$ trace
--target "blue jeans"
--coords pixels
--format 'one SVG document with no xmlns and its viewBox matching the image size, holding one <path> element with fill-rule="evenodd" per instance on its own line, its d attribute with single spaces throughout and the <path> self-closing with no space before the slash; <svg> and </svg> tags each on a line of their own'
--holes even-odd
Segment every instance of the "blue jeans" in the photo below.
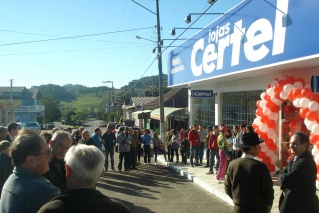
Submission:
<svg viewBox="0 0 319 213">
<path fill-rule="evenodd" d="M 190 164 L 192 165 L 194 164 L 193 159 L 195 155 L 195 163 L 197 166 L 198 162 L 198 154 L 200 147 L 201 146 L 190 146 Z"/>
<path fill-rule="evenodd" d="M 108 167 L 108 158 L 110 155 L 111 165 L 111 169 L 114 169 L 114 146 L 110 147 L 105 147 L 105 168 L 107 171 Z"/>
<path fill-rule="evenodd" d="M 208 171 L 213 171 L 213 167 L 215 162 L 215 156 L 217 160 L 216 163 L 216 171 L 218 170 L 219 166 L 220 158 L 219 154 L 219 150 L 217 150 L 211 149 L 210 152 L 210 165 L 209 163 L 210 170 Z"/>
</svg>

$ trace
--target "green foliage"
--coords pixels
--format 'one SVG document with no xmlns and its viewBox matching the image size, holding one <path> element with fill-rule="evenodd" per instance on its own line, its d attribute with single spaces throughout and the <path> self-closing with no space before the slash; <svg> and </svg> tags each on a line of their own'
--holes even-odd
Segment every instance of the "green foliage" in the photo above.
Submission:
<svg viewBox="0 0 319 213">
<path fill-rule="evenodd" d="M 61 116 L 61 114 L 60 110 L 58 107 L 60 103 L 60 101 L 56 100 L 52 95 L 48 95 L 39 100 L 40 104 L 45 106 L 45 114 L 43 120 L 43 122 L 54 121 L 59 120 Z M 42 121 L 41 122 L 42 124 Z"/>
</svg>

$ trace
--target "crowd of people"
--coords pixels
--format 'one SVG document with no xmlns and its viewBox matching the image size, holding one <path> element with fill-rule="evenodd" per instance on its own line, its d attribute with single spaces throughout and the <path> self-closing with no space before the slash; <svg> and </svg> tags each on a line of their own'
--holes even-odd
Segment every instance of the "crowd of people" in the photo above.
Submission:
<svg viewBox="0 0 319 213">
<path fill-rule="evenodd" d="M 207 168 L 207 175 L 216 174 L 215 178 L 218 183 L 224 181 L 225 191 L 234 202 L 234 212 L 270 212 L 274 197 L 273 183 L 266 165 L 255 159 L 260 149 L 259 144 L 263 142 L 249 125 L 233 126 L 232 130 L 224 125 L 206 126 L 194 124 L 189 130 L 183 128 L 179 131 L 172 129 L 165 134 L 165 141 L 161 141 L 156 131 L 151 137 L 151 131 L 145 128 L 141 132 L 130 127 L 125 127 L 123 131 L 115 135 L 109 125 L 103 134 L 101 128 L 96 128 L 93 134 L 81 127 L 74 131 L 70 128 L 64 129 L 54 128 L 52 133 L 44 131 L 40 134 L 32 130 L 26 129 L 20 129 L 16 123 L 11 123 L 6 127 L 0 126 L 0 183 L 1 189 L 0 212 L 94 212 L 103 212 L 107 209 L 112 212 L 131 212 L 126 206 L 104 195 L 94 187 L 104 171 L 116 172 L 114 158 L 115 152 L 119 152 L 118 172 L 126 172 L 137 169 L 140 164 L 149 165 L 153 154 L 155 166 L 159 152 L 164 155 L 165 161 L 178 164 Z M 282 191 L 279 204 L 280 212 L 292 212 L 296 210 L 306 212 L 319 212 L 318 199 L 316 195 L 316 167 L 309 149 L 309 137 L 303 133 L 297 132 L 292 135 L 289 144 L 295 157 L 278 176 Z M 203 164 L 206 157 L 206 165 Z"/>
</svg>

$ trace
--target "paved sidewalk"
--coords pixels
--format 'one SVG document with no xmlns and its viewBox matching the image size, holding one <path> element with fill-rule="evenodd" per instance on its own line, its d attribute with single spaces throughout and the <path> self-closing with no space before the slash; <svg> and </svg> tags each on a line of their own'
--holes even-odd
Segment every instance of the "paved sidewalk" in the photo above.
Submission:
<svg viewBox="0 0 319 213">
<path fill-rule="evenodd" d="M 232 205 L 234 205 L 232 201 L 229 197 L 224 191 L 224 182 L 220 183 L 216 182 L 216 175 L 214 174 L 209 175 L 205 174 L 209 171 L 209 168 L 205 168 L 204 165 L 206 165 L 206 160 L 203 160 L 203 166 L 191 167 L 189 167 L 189 159 L 187 166 L 179 163 L 169 163 L 165 162 L 163 155 L 158 155 L 158 162 L 165 164 L 177 172 L 182 175 L 209 192 L 217 196 L 224 201 Z M 272 208 L 272 213 L 279 213 L 278 205 L 281 192 L 278 182 L 276 177 L 273 177 L 274 190 L 275 196 Z M 319 191 L 316 192 L 319 198 Z"/>
</svg>

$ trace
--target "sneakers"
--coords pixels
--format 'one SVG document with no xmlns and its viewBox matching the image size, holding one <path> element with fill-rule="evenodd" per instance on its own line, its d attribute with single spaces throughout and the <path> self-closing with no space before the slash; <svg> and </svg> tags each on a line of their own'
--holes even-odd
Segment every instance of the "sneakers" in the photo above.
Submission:
<svg viewBox="0 0 319 213">
<path fill-rule="evenodd" d="M 214 174 L 214 172 L 212 171 L 210 171 L 206 173 L 207 175 L 212 174 Z"/>
<path fill-rule="evenodd" d="M 221 180 L 217 180 L 219 179 L 216 180 L 218 184 L 222 183 Z"/>
<path fill-rule="evenodd" d="M 189 167 L 194 167 L 193 163 L 192 165 L 191 163 Z"/>
<path fill-rule="evenodd" d="M 156 161 L 154 164 L 155 165 L 157 165 Z"/>
<path fill-rule="evenodd" d="M 145 166 L 147 163 L 144 163 Z"/>
<path fill-rule="evenodd" d="M 114 167 L 112 170 L 111 168 L 111 172 L 115 172 L 115 171 Z"/>
</svg>

